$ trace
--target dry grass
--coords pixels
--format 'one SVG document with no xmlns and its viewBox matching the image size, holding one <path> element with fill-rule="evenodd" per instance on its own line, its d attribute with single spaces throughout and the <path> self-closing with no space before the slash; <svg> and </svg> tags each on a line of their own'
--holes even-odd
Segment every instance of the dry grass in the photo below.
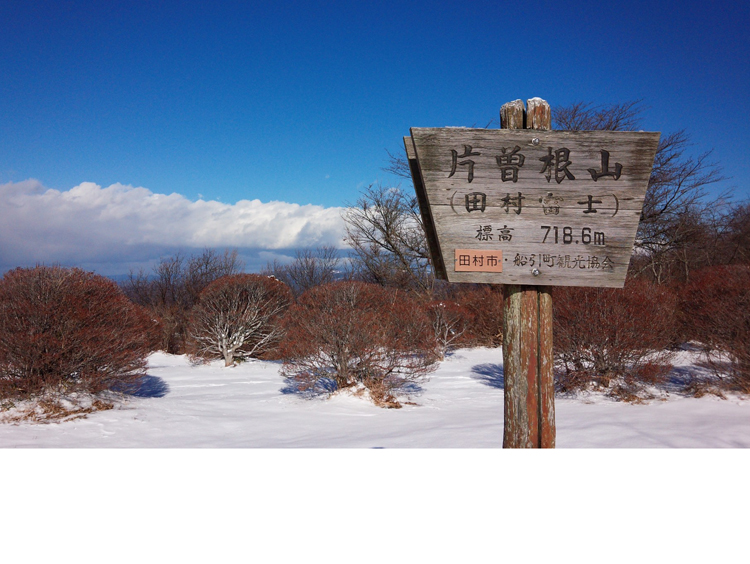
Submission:
<svg viewBox="0 0 750 564">
<path fill-rule="evenodd" d="M 376 406 L 391 409 L 399 409 L 403 406 L 393 394 L 393 386 L 383 379 L 367 379 L 364 384 L 369 391 L 371 400 Z"/>
<path fill-rule="evenodd" d="M 80 419 L 84 419 L 91 413 L 113 409 L 116 404 L 111 400 L 100 397 L 83 395 L 79 396 L 57 397 L 49 395 L 34 399 L 21 401 L 16 404 L 9 401 L 0 405 L 0 423 L 12 424 L 29 423 L 41 424 L 60 423 Z"/>
</svg>

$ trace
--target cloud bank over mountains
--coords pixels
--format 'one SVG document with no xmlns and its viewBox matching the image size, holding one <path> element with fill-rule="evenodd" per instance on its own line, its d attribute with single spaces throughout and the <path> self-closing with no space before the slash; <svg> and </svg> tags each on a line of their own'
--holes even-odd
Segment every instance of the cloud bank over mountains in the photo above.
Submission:
<svg viewBox="0 0 750 564">
<path fill-rule="evenodd" d="M 179 250 L 188 254 L 204 248 L 238 248 L 252 271 L 253 262 L 273 256 L 284 256 L 284 250 L 325 245 L 343 247 L 344 225 L 341 215 L 343 208 L 328 208 L 275 201 L 265 203 L 258 200 L 242 200 L 234 204 L 202 200 L 192 201 L 179 194 L 157 194 L 145 188 L 114 184 L 105 188 L 87 181 L 65 191 L 47 189 L 38 180 L 30 179 L 25 181 L 0 185 L 0 272 L 18 266 L 32 266 L 38 263 L 57 264 L 93 269 L 103 274 L 125 274 L 131 269 L 153 264 L 159 257 Z"/>
</svg>

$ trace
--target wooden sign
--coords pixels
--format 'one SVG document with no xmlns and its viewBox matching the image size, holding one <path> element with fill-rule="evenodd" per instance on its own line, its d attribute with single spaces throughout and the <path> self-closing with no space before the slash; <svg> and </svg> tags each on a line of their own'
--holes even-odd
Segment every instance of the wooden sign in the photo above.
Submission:
<svg viewBox="0 0 750 564">
<path fill-rule="evenodd" d="M 649 132 L 515 130 L 509 129 L 413 128 L 404 140 L 437 277 L 454 282 L 564 286 L 623 287 L 660 134 Z"/>
</svg>

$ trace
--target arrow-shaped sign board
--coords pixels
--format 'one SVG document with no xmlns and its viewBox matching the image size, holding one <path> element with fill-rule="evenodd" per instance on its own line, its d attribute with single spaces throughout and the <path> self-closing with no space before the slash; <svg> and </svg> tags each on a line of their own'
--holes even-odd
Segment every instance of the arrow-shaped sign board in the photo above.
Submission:
<svg viewBox="0 0 750 564">
<path fill-rule="evenodd" d="M 660 135 L 654 132 L 574 131 L 444 128 L 411 128 L 411 136 L 404 139 L 436 274 L 452 282 L 565 286 L 623 287 Z"/>
</svg>

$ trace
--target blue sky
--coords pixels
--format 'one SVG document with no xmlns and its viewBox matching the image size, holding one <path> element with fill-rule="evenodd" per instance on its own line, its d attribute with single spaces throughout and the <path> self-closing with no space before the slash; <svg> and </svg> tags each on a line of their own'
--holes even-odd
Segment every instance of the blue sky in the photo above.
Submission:
<svg viewBox="0 0 750 564">
<path fill-rule="evenodd" d="M 340 241 L 339 207 L 355 201 L 361 189 L 372 182 L 399 183 L 380 169 L 387 164 L 387 151 L 400 152 L 409 127 L 495 126 L 502 103 L 538 96 L 557 106 L 584 100 L 598 105 L 642 99 L 644 129 L 666 133 L 685 129 L 698 152 L 711 149 L 729 179 L 719 188 L 733 188 L 738 199 L 750 197 L 750 175 L 745 157 L 750 145 L 749 2 L 739 2 L 469 2 L 56 2 L 9 1 L 0 6 L 0 193 L 5 210 L 0 235 L 0 268 L 36 262 L 63 262 L 113 273 L 148 264 L 179 247 L 237 246 L 253 264 L 291 254 L 290 248 Z"/>
</svg>

